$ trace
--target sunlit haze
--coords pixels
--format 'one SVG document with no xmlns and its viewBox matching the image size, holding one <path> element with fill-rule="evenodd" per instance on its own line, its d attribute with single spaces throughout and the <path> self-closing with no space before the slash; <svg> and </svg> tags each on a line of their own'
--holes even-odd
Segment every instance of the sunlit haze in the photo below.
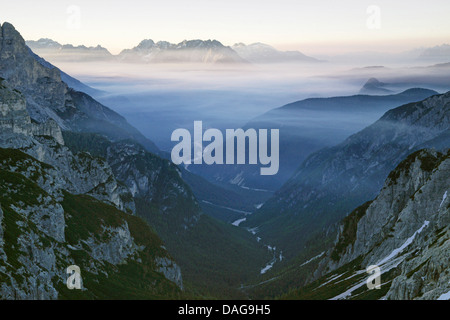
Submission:
<svg viewBox="0 0 450 320">
<path fill-rule="evenodd" d="M 7 21 L 13 24 L 27 40 L 36 40 L 40 38 L 50 38 L 63 44 L 67 43 L 90 46 L 103 45 L 115 55 L 124 49 L 134 47 L 143 39 L 163 40 L 178 43 L 185 39 L 216 39 L 229 46 L 239 42 L 247 43 L 261 42 L 269 44 L 283 50 L 299 50 L 307 54 L 330 54 L 354 51 L 402 51 L 424 46 L 433 46 L 450 42 L 450 20 L 448 16 L 450 5 L 449 0 L 435 0 L 430 6 L 419 0 L 409 1 L 364 1 L 348 0 L 344 1 L 254 0 L 234 0 L 222 1 L 200 0 L 184 1 L 180 0 L 154 1 L 135 0 L 131 1 L 39 1 L 23 0 L 25 1 L 3 1 L 0 16 L 0 21 Z M 374 14 L 379 16 L 379 23 L 374 26 L 370 20 Z M 73 24 L 74 15 L 79 15 L 79 24 Z"/>
</svg>

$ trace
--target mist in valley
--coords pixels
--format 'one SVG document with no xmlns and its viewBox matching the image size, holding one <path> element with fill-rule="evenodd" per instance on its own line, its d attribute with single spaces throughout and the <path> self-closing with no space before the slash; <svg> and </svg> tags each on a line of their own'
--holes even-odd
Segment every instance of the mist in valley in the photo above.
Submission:
<svg viewBox="0 0 450 320">
<path fill-rule="evenodd" d="M 126 117 L 129 122 L 155 143 L 162 151 L 170 151 L 174 144 L 170 139 L 171 133 L 178 128 L 193 129 L 193 121 L 198 120 L 203 121 L 204 129 L 211 128 L 225 129 L 243 127 L 246 123 L 270 110 L 298 100 L 314 97 L 324 97 L 345 96 L 358 94 L 368 79 L 374 77 L 386 84 L 390 93 L 397 93 L 412 87 L 423 87 L 443 92 L 449 79 L 447 67 L 437 68 L 417 67 L 413 68 L 395 67 L 370 67 L 356 68 L 348 64 L 325 62 L 310 63 L 236 64 L 145 64 L 95 61 L 97 62 L 58 62 L 58 67 L 93 88 L 103 91 L 94 98 Z M 379 110 L 361 110 L 361 112 L 351 112 L 345 119 L 341 119 L 345 135 L 352 130 L 356 131 L 373 122 L 383 114 Z M 302 119 L 293 119 L 300 126 L 328 127 L 340 123 L 332 113 L 308 111 Z"/>
</svg>

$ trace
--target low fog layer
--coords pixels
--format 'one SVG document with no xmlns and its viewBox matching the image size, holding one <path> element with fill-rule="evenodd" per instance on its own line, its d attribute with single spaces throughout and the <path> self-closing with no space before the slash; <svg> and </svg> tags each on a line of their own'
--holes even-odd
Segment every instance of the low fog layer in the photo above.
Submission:
<svg viewBox="0 0 450 320">
<path fill-rule="evenodd" d="M 135 126 L 158 145 L 162 150 L 169 151 L 173 146 L 170 137 L 172 131 L 178 128 L 192 129 L 194 120 L 202 120 L 206 128 L 230 129 L 242 127 L 252 119 L 270 110 L 292 102 L 312 97 L 327 97 L 353 95 L 358 94 L 369 78 L 377 78 L 390 93 L 397 93 L 412 87 L 422 87 L 442 92 L 449 89 L 447 84 L 450 83 L 450 66 L 446 65 L 407 68 L 401 67 L 356 67 L 346 64 L 334 64 L 327 62 L 308 64 L 288 64 L 244 65 L 236 64 L 222 65 L 200 64 L 132 64 L 111 62 L 57 63 L 57 66 L 87 84 L 106 93 L 95 97 L 100 101 L 126 117 L 131 124 Z M 310 122 L 326 126 L 332 119 L 325 117 Z M 376 120 L 377 112 L 368 118 L 364 114 L 362 124 Z"/>
</svg>

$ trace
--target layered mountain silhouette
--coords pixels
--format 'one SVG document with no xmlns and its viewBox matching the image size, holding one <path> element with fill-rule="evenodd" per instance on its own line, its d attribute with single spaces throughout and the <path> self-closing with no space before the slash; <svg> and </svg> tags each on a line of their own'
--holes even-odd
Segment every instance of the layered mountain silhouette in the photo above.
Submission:
<svg viewBox="0 0 450 320">
<path fill-rule="evenodd" d="M 107 49 L 100 46 L 92 47 L 87 47 L 83 45 L 75 46 L 68 44 L 63 45 L 50 39 L 43 38 L 38 40 L 29 40 L 25 42 L 35 53 L 53 62 L 68 61 L 78 62 L 101 61 L 117 61 L 139 63 L 206 63 L 211 64 L 220 63 L 272 63 L 291 62 L 312 63 L 319 62 L 319 60 L 305 55 L 298 51 L 280 51 L 267 44 L 260 43 L 256 43 L 248 45 L 241 43 L 236 44 L 231 47 L 227 46 L 216 40 L 185 40 L 179 43 L 172 43 L 165 41 L 160 41 L 156 42 L 151 39 L 146 39 L 140 42 L 137 46 L 130 49 L 124 49 L 117 55 L 112 55 Z"/>
<path fill-rule="evenodd" d="M 295 255 L 318 233 L 344 217 L 357 206 L 376 197 L 390 171 L 409 154 L 424 147 L 445 150 L 450 144 L 450 93 L 432 96 L 422 101 L 407 104 L 388 111 L 378 121 L 359 132 L 352 135 L 343 142 L 335 146 L 323 149 L 308 156 L 295 173 L 276 193 L 274 197 L 269 200 L 243 224 L 249 227 L 258 228 L 260 236 L 268 238 L 275 244 L 285 249 L 287 254 Z"/>
<path fill-rule="evenodd" d="M 244 59 L 253 63 L 272 63 L 291 62 L 312 63 L 319 62 L 319 60 L 308 56 L 298 51 L 280 51 L 276 49 L 269 45 L 261 43 L 255 43 L 247 45 L 243 43 L 237 43 L 231 47 Z"/>
<path fill-rule="evenodd" d="M 94 99 L 87 93 L 90 89 L 34 53 L 11 24 L 5 22 L 0 28 L 0 299 L 179 299 L 190 298 L 413 299 L 448 299 L 449 290 L 448 255 L 450 210 L 448 192 L 450 132 L 450 92 L 442 94 L 426 89 L 410 89 L 401 93 L 382 96 L 363 95 L 303 100 L 273 110 L 253 120 L 245 128 L 280 128 L 281 146 L 280 176 L 269 181 L 258 180 L 251 167 L 224 166 L 214 173 L 201 169 L 199 173 L 220 185 L 233 186 L 231 192 L 176 166 L 123 117 Z M 147 40 L 123 55 L 141 62 L 163 61 L 228 62 L 230 57 L 244 58 L 216 41 L 185 41 L 175 44 Z M 218 207 L 227 207 L 227 202 L 240 202 L 242 212 L 255 205 L 244 191 L 265 187 L 275 194 L 234 226 L 206 215 L 198 200 L 217 201 Z M 367 265 L 381 266 L 382 290 L 365 291 Z M 69 290 L 67 286 L 67 266 L 78 265 L 82 271 L 82 290 Z M 47 39 L 34 45 L 62 51 L 106 52 L 101 48 L 65 47 Z M 378 80 L 370 80 L 368 87 L 383 88 Z"/>
<path fill-rule="evenodd" d="M 382 95 L 391 94 L 392 90 L 387 89 L 388 84 L 386 83 L 380 82 L 378 79 L 374 78 L 370 78 L 364 85 L 361 89 L 359 93 L 362 94 L 378 94 Z"/>
<path fill-rule="evenodd" d="M 370 124 L 391 108 L 407 103 L 421 100 L 437 93 L 436 91 L 425 89 L 416 88 L 407 90 L 399 94 L 383 95 L 360 95 L 324 98 L 311 98 L 295 102 L 269 111 L 247 123 L 243 128 L 266 129 L 280 129 L 280 167 L 278 173 L 273 176 L 260 176 L 258 166 L 247 165 L 223 166 L 193 166 L 189 169 L 213 182 L 228 185 L 235 185 L 244 188 L 260 189 L 274 191 L 281 187 L 294 173 L 303 160 L 313 152 L 325 147 L 330 147 L 341 142 L 352 134 Z"/>
<path fill-rule="evenodd" d="M 36 41 L 32 40 L 26 40 L 26 45 L 36 53 L 53 61 L 75 61 L 79 62 L 84 61 L 107 61 L 113 58 L 113 55 L 105 48 L 99 45 L 95 47 L 87 47 L 83 45 L 78 46 L 74 46 L 70 44 L 65 44 L 63 45 L 57 42 L 47 38 L 42 38 Z"/>
<path fill-rule="evenodd" d="M 152 39 L 144 40 L 137 46 L 131 49 L 123 50 L 118 56 L 119 61 L 153 63 L 161 62 L 172 63 L 182 62 L 197 63 L 247 63 L 238 54 L 229 47 L 225 46 L 216 40 L 186 40 L 177 44 L 173 44 L 165 41 L 160 41 L 155 43 Z"/>
</svg>

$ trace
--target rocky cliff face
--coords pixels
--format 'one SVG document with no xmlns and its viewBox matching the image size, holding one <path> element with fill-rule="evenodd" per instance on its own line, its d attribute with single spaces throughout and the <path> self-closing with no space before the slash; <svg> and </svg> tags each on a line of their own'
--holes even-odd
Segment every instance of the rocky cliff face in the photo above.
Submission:
<svg viewBox="0 0 450 320">
<path fill-rule="evenodd" d="M 171 230 L 185 230 L 194 226 L 199 219 L 201 212 L 200 208 L 191 190 L 182 179 L 180 170 L 167 160 L 159 159 L 149 153 L 143 148 L 135 143 L 125 142 L 117 142 L 108 147 L 106 157 L 118 179 L 122 180 L 135 198 L 144 200 L 147 203 L 156 205 L 160 214 L 164 216 L 164 220 L 168 224 L 172 226 Z"/>
<path fill-rule="evenodd" d="M 9 39 L 0 50 L 6 60 L 0 60 L 0 75 L 6 88 L 0 97 L 5 116 L 0 118 L 0 148 L 2 155 L 0 173 L 6 179 L 0 191 L 0 204 L 3 213 L 2 238 L 6 240 L 0 266 L 0 283 L 5 283 L 0 295 L 6 298 L 135 298 L 169 298 L 180 297 L 184 279 L 201 294 L 211 297 L 242 297 L 238 285 L 258 272 L 269 256 L 266 249 L 247 232 L 215 221 L 201 214 L 200 207 L 176 166 L 152 153 L 152 144 L 125 122 L 123 118 L 85 94 L 66 87 L 51 66 L 23 48 L 23 40 L 11 25 L 3 24 L 1 32 Z M 63 280 L 67 277 L 64 270 L 71 264 L 77 264 L 82 270 L 84 291 L 68 291 Z M 238 274 L 243 276 L 231 280 L 223 274 Z M 1 98 L 12 95 L 15 100 L 9 103 Z M 36 73 L 34 78 L 27 78 L 27 73 Z"/>
<path fill-rule="evenodd" d="M 201 215 L 201 210 L 191 190 L 183 180 L 179 169 L 169 161 L 158 157 L 146 151 L 144 147 L 131 140 L 115 142 L 110 141 L 104 137 L 98 135 L 69 132 L 64 132 L 67 146 L 77 154 L 83 149 L 104 159 L 111 168 L 114 175 L 129 190 L 130 198 L 139 203 L 138 214 L 145 214 L 151 225 L 155 227 L 162 237 L 176 237 L 175 234 L 194 226 Z M 166 226 L 171 230 L 164 229 L 164 231 L 159 229 L 160 224 Z"/>
<path fill-rule="evenodd" d="M 13 89 L 7 86 L 6 81 L 2 80 L 0 82 L 0 94 L 2 99 L 0 103 L 0 108 L 1 124 L 2 132 L 6 133 L 7 132 L 11 134 L 18 133 L 26 135 L 30 135 L 32 132 L 31 124 L 31 120 L 25 106 L 26 105 L 25 100 L 21 94 L 17 91 L 11 90 Z"/>
<path fill-rule="evenodd" d="M 355 242 L 348 248 L 346 254 L 341 256 L 336 266 L 339 266 L 369 251 L 377 244 L 377 249 L 371 253 L 371 259 L 366 262 L 375 264 L 390 253 L 397 245 L 402 243 L 427 221 L 435 220 L 442 224 L 444 221 L 443 217 L 449 218 L 447 209 L 444 205 L 448 199 L 444 198 L 448 187 L 448 177 L 450 173 L 450 160 L 447 155 L 443 155 L 435 151 L 422 150 L 412 154 L 402 161 L 396 169 L 390 173 L 380 193 L 364 212 L 360 213 Z"/>
<path fill-rule="evenodd" d="M 79 92 L 70 88 L 61 79 L 61 71 L 37 56 L 27 47 L 24 40 L 11 24 L 5 22 L 0 28 L 0 77 L 7 80 L 11 87 L 21 92 L 27 103 L 28 114 L 36 123 L 43 123 L 52 118 L 63 130 L 97 132 L 108 136 L 113 139 L 133 139 L 139 142 L 151 152 L 159 152 L 157 147 L 134 128 L 121 116 L 110 109 L 102 105 L 83 92 Z"/>
<path fill-rule="evenodd" d="M 61 130 L 55 121 L 50 119 L 42 123 L 35 123 L 28 114 L 25 97 L 11 86 L 6 80 L 2 80 L 0 90 L 0 288 L 0 297 L 4 299 L 52 299 L 75 296 L 65 286 L 67 275 L 64 270 L 73 263 L 81 268 L 84 288 L 79 295 L 86 298 L 108 298 L 121 295 L 110 291 L 111 296 L 105 296 L 105 288 L 124 277 L 133 282 L 133 277 L 123 265 L 132 265 L 147 276 L 139 274 L 135 280 L 136 285 L 143 282 L 145 288 L 136 297 L 172 297 L 178 295 L 182 284 L 180 270 L 162 247 L 162 242 L 141 220 L 126 213 L 135 213 L 135 205 L 131 194 L 126 186 L 116 180 L 113 170 L 106 161 L 84 152 L 74 154 L 65 146 Z"/>
<path fill-rule="evenodd" d="M 444 154 L 431 150 L 424 149 L 411 154 L 390 173 L 379 195 L 372 201 L 358 208 L 343 221 L 334 247 L 327 252 L 318 265 L 312 280 L 321 278 L 309 287 L 310 292 L 319 292 L 327 298 L 342 299 L 362 299 L 366 297 L 388 299 L 437 299 L 450 291 L 450 202 L 448 197 L 450 169 L 450 151 Z M 366 284 L 368 276 L 365 269 L 372 265 L 379 266 L 381 290 L 368 290 Z"/>
<path fill-rule="evenodd" d="M 64 145 L 64 141 L 60 127 L 51 118 L 44 123 L 33 123 L 27 113 L 25 98 L 19 93 L 11 89 L 4 80 L 0 89 L 0 104 L 1 108 L 0 121 L 1 125 L 0 140 L 0 147 L 6 148 L 19 149 L 37 159 L 57 168 L 61 184 L 50 186 L 46 191 L 53 193 L 65 190 L 75 194 L 88 193 L 101 200 L 109 201 L 122 210 L 128 209 L 133 212 L 134 204 L 128 200 L 124 201 L 121 199 L 130 198 L 128 190 L 116 181 L 111 169 L 105 161 L 93 157 L 86 153 L 72 154 Z"/>
</svg>

